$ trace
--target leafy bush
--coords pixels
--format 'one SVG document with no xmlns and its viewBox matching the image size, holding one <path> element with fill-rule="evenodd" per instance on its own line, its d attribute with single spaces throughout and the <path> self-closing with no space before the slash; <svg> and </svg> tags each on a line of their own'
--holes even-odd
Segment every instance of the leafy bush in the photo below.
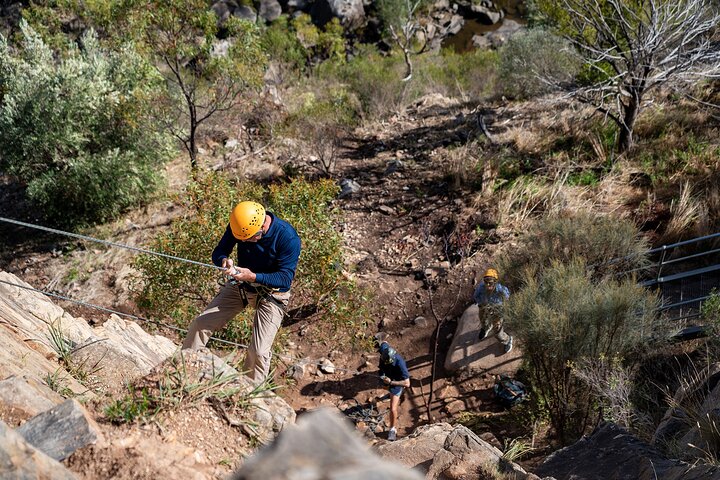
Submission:
<svg viewBox="0 0 720 480">
<path fill-rule="evenodd" d="M 497 51 L 477 49 L 466 53 L 457 53 L 452 50 L 444 49 L 437 55 L 425 54 L 418 58 L 416 65 L 416 76 L 423 89 L 431 88 L 435 91 L 424 90 L 424 93 L 440 93 L 452 97 L 468 98 L 475 100 L 489 97 L 495 94 L 499 59 Z"/>
<path fill-rule="evenodd" d="M 384 56 L 371 47 L 364 47 L 350 60 L 344 64 L 339 64 L 327 62 L 320 65 L 317 70 L 317 75 L 322 78 L 334 79 L 349 86 L 349 90 L 357 96 L 361 104 L 364 116 L 368 119 L 381 118 L 397 111 L 405 100 L 405 85 L 401 80 L 404 74 L 404 64 L 402 58 L 395 56 Z"/>
<path fill-rule="evenodd" d="M 531 270 L 540 272 L 555 261 L 567 263 L 576 257 L 582 257 L 593 272 L 593 277 L 598 278 L 648 266 L 649 262 L 645 253 L 648 249 L 648 244 L 640 235 L 637 227 L 629 221 L 609 216 L 600 216 L 587 212 L 577 213 L 551 216 L 540 219 L 520 238 L 518 244 L 511 250 L 504 253 L 499 261 L 504 277 L 504 281 L 511 285 L 521 286 L 526 275 L 523 270 Z"/>
<path fill-rule="evenodd" d="M 350 127 L 356 125 L 361 112 L 357 100 L 344 89 L 340 88 L 326 87 L 323 91 L 320 98 L 310 92 L 302 96 L 302 104 L 287 118 L 286 125 L 289 134 L 307 144 L 309 152 L 315 157 L 308 162 L 310 166 L 316 168 L 325 176 L 330 176 L 334 169 L 338 153 L 343 141 L 348 134 Z"/>
<path fill-rule="evenodd" d="M 278 62 L 293 70 L 301 71 L 305 69 L 307 58 L 309 54 L 289 24 L 287 16 L 283 15 L 273 22 L 262 34 L 261 42 L 263 49 L 267 54 L 270 60 Z"/>
<path fill-rule="evenodd" d="M 576 74 L 581 64 L 568 42 L 542 29 L 535 29 L 512 36 L 500 50 L 500 59 L 499 76 L 506 95 L 516 98 L 529 98 L 549 92 L 553 83 L 570 81 Z"/>
<path fill-rule="evenodd" d="M 665 338 L 668 330 L 656 314 L 658 298 L 631 279 L 619 281 L 608 277 L 595 281 L 591 277 L 584 262 L 576 258 L 563 263 L 555 259 L 542 270 L 525 269 L 521 281 L 523 288 L 514 293 L 506 304 L 504 312 L 509 328 L 519 339 L 536 395 L 540 395 L 548 410 L 553 427 L 563 443 L 576 440 L 593 421 L 592 414 L 591 389 L 571 373 L 578 362 L 615 357 L 628 359 L 650 343 L 656 343 L 657 338 Z"/>
<path fill-rule="evenodd" d="M 320 29 L 313 24 L 309 15 L 305 14 L 301 14 L 293 19 L 292 26 L 300 43 L 306 50 L 308 57 L 307 59 L 310 64 L 316 64 L 328 60 L 343 63 L 345 59 L 345 41 L 343 36 L 344 32 L 343 28 L 338 19 L 334 18 L 321 29 Z"/>
<path fill-rule="evenodd" d="M 3 146 L 0 164 L 8 172 L 27 184 L 27 196 L 49 220 L 58 224 L 76 225 L 109 220 L 131 207 L 145 202 L 163 184 L 159 170 L 171 153 L 169 139 L 160 133 L 151 119 L 152 101 L 161 85 L 154 69 L 128 47 L 116 52 L 103 51 L 92 32 L 82 37 L 82 47 L 70 47 L 64 58 L 56 60 L 51 50 L 30 27 L 23 23 L 21 27 L 25 42 L 16 56 L 4 38 L 0 38 L 0 142 Z"/>
<path fill-rule="evenodd" d="M 183 201 L 187 215 L 171 225 L 169 232 L 158 235 L 149 249 L 209 264 L 210 254 L 224 232 L 231 208 L 241 199 L 255 200 L 263 203 L 271 211 L 294 226 L 302 239 L 302 252 L 293 284 L 291 306 L 315 306 L 320 322 L 327 322 L 332 327 L 326 333 L 340 332 L 346 340 L 360 334 L 366 311 L 361 293 L 342 273 L 341 236 L 333 229 L 337 213 L 328 206 L 337 192 L 337 186 L 329 180 L 314 182 L 298 180 L 265 188 L 245 183 L 236 186 L 220 175 L 208 174 L 191 184 Z M 135 264 L 140 272 L 140 283 L 135 286 L 140 306 L 155 315 L 171 317 L 178 326 L 185 327 L 206 306 L 217 291 L 218 270 L 182 262 L 171 262 L 158 256 L 140 255 Z M 218 337 L 247 344 L 250 331 L 248 321 L 251 313 L 248 308 L 242 316 L 221 332 L 216 332 Z"/>
</svg>

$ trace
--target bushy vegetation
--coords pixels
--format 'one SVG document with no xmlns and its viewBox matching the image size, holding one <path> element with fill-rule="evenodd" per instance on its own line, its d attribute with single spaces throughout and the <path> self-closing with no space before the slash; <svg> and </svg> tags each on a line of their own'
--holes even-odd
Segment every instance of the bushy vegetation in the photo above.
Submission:
<svg viewBox="0 0 720 480">
<path fill-rule="evenodd" d="M 106 418 L 116 424 L 137 422 L 143 424 L 153 421 L 158 415 L 206 401 L 211 401 L 217 407 L 227 410 L 226 415 L 231 412 L 245 418 L 250 410 L 256 408 L 251 399 L 265 395 L 277 387 L 268 379 L 256 386 L 251 386 L 241 380 L 239 373 L 226 373 L 213 371 L 211 375 L 198 375 L 198 372 L 188 366 L 182 353 L 172 359 L 158 371 L 149 376 L 137 380 L 129 385 L 127 394 L 109 403 L 104 410 Z"/>
<path fill-rule="evenodd" d="M 169 232 L 158 235 L 149 249 L 209 264 L 210 254 L 226 229 L 231 208 L 243 198 L 261 202 L 271 211 L 294 226 L 302 239 L 303 248 L 292 291 L 291 308 L 313 307 L 321 321 L 332 327 L 325 332 L 330 336 L 336 334 L 352 341 L 361 334 L 365 310 L 364 294 L 344 277 L 340 235 L 334 229 L 336 214 L 329 205 L 337 192 L 337 186 L 331 181 L 308 182 L 300 179 L 266 188 L 257 185 L 245 183 L 234 185 L 220 175 L 209 174 L 190 184 L 183 200 L 187 215 L 173 224 Z M 154 315 L 172 318 L 176 324 L 184 328 L 211 300 L 218 288 L 219 272 L 210 268 L 182 262 L 170 262 L 158 256 L 142 255 L 135 262 L 142 276 L 137 287 L 139 304 Z M 216 334 L 221 338 L 247 344 L 250 331 L 245 322 L 250 317 L 248 312 L 240 318 L 237 323 Z"/>
<path fill-rule="evenodd" d="M 28 197 L 42 215 L 54 224 L 75 225 L 110 220 L 128 208 L 145 203 L 163 182 L 159 170 L 171 153 L 168 139 L 156 126 L 151 113 L 151 101 L 162 84 L 154 69 L 129 47 L 114 51 L 101 48 L 93 32 L 83 35 L 79 46 L 70 46 L 60 59 L 27 24 L 22 24 L 23 43 L 15 52 L 4 38 L 0 38 L 0 143 L 4 146 L 0 155 L 0 166 L 26 184 Z"/>
<path fill-rule="evenodd" d="M 505 94 L 510 97 L 526 99 L 552 91 L 559 85 L 571 82 L 577 73 L 581 63 L 576 53 L 568 42 L 546 30 L 538 28 L 514 35 L 500 50 L 500 58 L 499 77 Z"/>
<path fill-rule="evenodd" d="M 590 387 L 573 375 L 573 370 L 579 362 L 604 358 L 628 359 L 652 343 L 662 342 L 667 331 L 657 316 L 658 299 L 631 279 L 617 281 L 609 276 L 598 280 L 592 278 L 584 262 L 577 258 L 565 263 L 554 260 L 543 269 L 526 269 L 521 278 L 522 286 L 505 306 L 505 315 L 511 330 L 519 338 L 522 345 L 527 368 L 537 399 L 547 410 L 553 427 L 562 443 L 574 441 L 596 420 Z"/>
<path fill-rule="evenodd" d="M 554 262 L 569 263 L 576 257 L 582 256 L 592 277 L 597 279 L 643 268 L 650 264 L 645 253 L 649 248 L 646 239 L 642 237 L 636 226 L 630 222 L 610 216 L 595 215 L 589 212 L 577 212 L 543 217 L 535 222 L 531 228 L 519 239 L 519 244 L 502 256 L 499 263 L 504 276 L 504 281 L 513 286 L 523 286 L 526 270 L 540 272 Z"/>
</svg>

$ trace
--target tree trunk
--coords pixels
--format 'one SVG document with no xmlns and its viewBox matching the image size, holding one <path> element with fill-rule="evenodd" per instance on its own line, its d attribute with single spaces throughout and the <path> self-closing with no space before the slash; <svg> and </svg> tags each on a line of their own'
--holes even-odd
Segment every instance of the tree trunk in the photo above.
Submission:
<svg viewBox="0 0 720 480">
<path fill-rule="evenodd" d="M 633 145 L 633 134 L 634 124 L 637 118 L 640 108 L 640 93 L 634 91 L 627 104 L 623 104 L 623 122 L 619 125 L 620 131 L 617 146 L 617 150 L 619 154 L 627 152 Z"/>
<path fill-rule="evenodd" d="M 197 155 L 196 134 L 198 125 L 197 122 L 197 114 L 194 105 L 191 105 L 190 110 L 190 128 L 188 142 L 189 140 L 189 148 L 188 148 L 190 157 L 191 169 L 193 172 L 197 171 L 198 166 L 197 163 Z"/>
</svg>

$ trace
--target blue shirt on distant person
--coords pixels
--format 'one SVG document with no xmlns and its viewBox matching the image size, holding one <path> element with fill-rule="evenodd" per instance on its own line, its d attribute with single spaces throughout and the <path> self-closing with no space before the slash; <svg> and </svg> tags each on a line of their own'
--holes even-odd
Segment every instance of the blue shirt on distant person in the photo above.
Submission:
<svg viewBox="0 0 720 480">
<path fill-rule="evenodd" d="M 484 282 L 481 282 L 477 287 L 474 293 L 474 300 L 477 305 L 486 305 L 491 304 L 500 305 L 509 299 L 510 293 L 508 288 L 501 284 L 497 283 L 494 290 L 488 294 L 486 287 Z"/>
<path fill-rule="evenodd" d="M 381 361 L 379 366 L 381 375 L 387 377 L 394 382 L 411 378 L 408 370 L 406 362 L 400 354 L 396 353 L 393 358 L 392 362 L 388 363 Z M 391 393 L 396 396 L 401 394 L 404 388 L 400 386 L 390 386 L 388 388 Z M 387 344 L 383 344 L 385 347 Z"/>
</svg>

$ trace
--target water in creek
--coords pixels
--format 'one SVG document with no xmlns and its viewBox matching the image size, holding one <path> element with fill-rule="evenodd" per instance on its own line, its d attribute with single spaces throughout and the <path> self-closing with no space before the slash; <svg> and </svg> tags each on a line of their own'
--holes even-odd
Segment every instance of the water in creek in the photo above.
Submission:
<svg viewBox="0 0 720 480">
<path fill-rule="evenodd" d="M 498 9 L 504 10 L 506 14 L 504 19 L 493 25 L 488 25 L 474 19 L 466 19 L 464 25 L 458 33 L 445 39 L 442 44 L 442 48 L 451 48 L 460 53 L 470 51 L 474 49 L 472 40 L 473 36 L 491 32 L 499 29 L 502 25 L 505 19 L 513 20 L 521 24 L 525 24 L 527 12 L 525 0 L 495 0 L 494 3 Z"/>
</svg>

